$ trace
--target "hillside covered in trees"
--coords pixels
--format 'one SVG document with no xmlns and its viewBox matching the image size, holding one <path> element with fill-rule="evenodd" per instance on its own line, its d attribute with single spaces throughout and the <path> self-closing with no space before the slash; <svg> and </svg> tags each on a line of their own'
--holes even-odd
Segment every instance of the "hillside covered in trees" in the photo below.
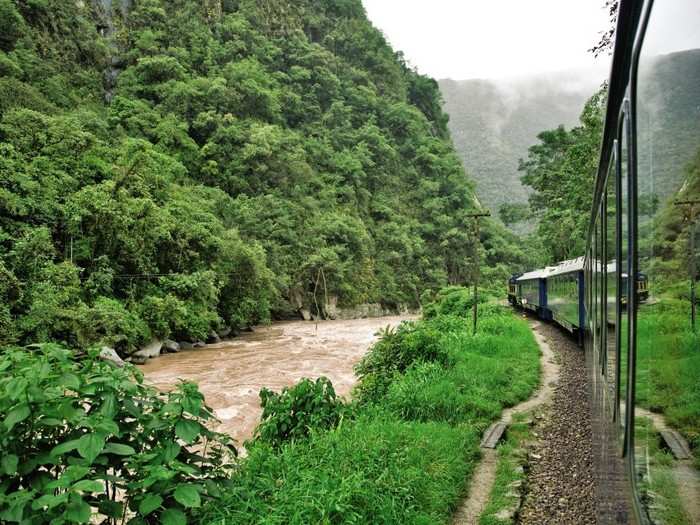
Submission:
<svg viewBox="0 0 700 525">
<path fill-rule="evenodd" d="M 242 327 L 304 308 L 324 310 L 326 299 L 346 305 L 380 301 L 385 307 L 417 306 L 423 290 L 469 281 L 474 242 L 468 213 L 478 207 L 473 188 L 451 143 L 436 82 L 411 70 L 368 21 L 360 1 L 143 0 L 106 2 L 43 0 L 0 0 L 0 345 L 58 340 L 79 348 L 101 341 L 126 352 L 155 337 L 203 338 L 213 329 Z M 525 260 L 506 233 L 488 221 L 481 234 L 488 278 L 500 278 Z"/>
<path fill-rule="evenodd" d="M 674 200 L 689 195 L 696 186 L 698 157 L 698 109 L 695 102 L 700 96 L 700 78 L 688 73 L 700 71 L 700 50 L 691 50 L 656 57 L 639 79 L 640 98 L 645 102 L 640 106 L 638 121 L 646 139 L 639 144 L 639 163 L 653 169 L 653 178 L 646 173 L 640 177 L 640 223 L 644 246 L 653 235 L 659 258 L 654 262 L 644 262 L 648 265 L 660 263 L 672 253 L 679 254 L 687 241 L 689 222 L 682 209 L 672 204 Z M 602 138 L 606 90 L 602 89 L 583 105 L 578 124 L 568 129 L 562 126 L 540 132 L 537 136 L 537 143 L 529 148 L 527 157 L 519 166 L 522 183 L 532 191 L 528 198 L 530 209 L 538 221 L 537 235 L 543 245 L 548 261 L 557 261 L 581 256 L 585 250 L 600 145 Z M 676 268 L 671 272 L 678 279 L 683 272 Z M 688 258 L 676 256 L 675 263 Z"/>
</svg>

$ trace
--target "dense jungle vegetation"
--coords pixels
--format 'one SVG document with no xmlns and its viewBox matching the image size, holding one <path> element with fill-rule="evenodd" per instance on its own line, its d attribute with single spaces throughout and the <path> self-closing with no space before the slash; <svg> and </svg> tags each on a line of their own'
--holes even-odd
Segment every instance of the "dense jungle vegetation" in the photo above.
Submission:
<svg viewBox="0 0 700 525">
<path fill-rule="evenodd" d="M 476 243 L 466 214 L 480 207 L 449 138 L 436 82 L 411 70 L 368 21 L 359 0 L 304 0 L 299 2 L 232 0 L 145 0 L 114 2 L 39 0 L 0 0 L 0 344 L 61 341 L 76 349 L 103 342 L 125 354 L 154 337 L 203 338 L 214 328 L 241 327 L 318 305 L 322 315 L 327 297 L 344 306 L 377 301 L 389 308 L 416 306 L 423 291 L 466 282 L 472 277 L 471 254 L 481 250 L 484 279 L 499 283 L 513 267 L 528 265 L 511 237 L 491 221 L 483 224 L 480 244 Z"/>
<path fill-rule="evenodd" d="M 447 523 L 478 460 L 480 434 L 507 407 L 529 397 L 539 380 L 539 349 L 525 320 L 519 319 L 506 307 L 483 304 L 479 334 L 472 334 L 470 292 L 462 288 L 448 288 L 427 305 L 425 320 L 405 323 L 385 333 L 358 366 L 359 383 L 352 403 L 337 397 L 328 379 L 303 380 L 279 393 L 261 390 L 263 417 L 252 441 L 246 444 L 248 456 L 239 460 L 230 438 L 206 429 L 213 416 L 195 384 L 183 383 L 171 393 L 160 393 L 146 384 L 134 364 L 119 369 L 99 359 L 95 350 L 82 357 L 53 343 L 0 353 L 0 371 L 14 371 L 0 375 L 0 448 L 1 452 L 0 519 L 4 523 L 87 523 L 99 517 L 102 523 L 185 525 L 189 523 L 395 523 L 410 524 Z"/>
</svg>

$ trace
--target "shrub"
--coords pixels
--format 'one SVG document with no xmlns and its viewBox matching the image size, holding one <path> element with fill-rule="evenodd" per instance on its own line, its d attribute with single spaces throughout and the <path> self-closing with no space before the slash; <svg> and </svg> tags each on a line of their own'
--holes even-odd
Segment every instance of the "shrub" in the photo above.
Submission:
<svg viewBox="0 0 700 525">
<path fill-rule="evenodd" d="M 127 310 L 123 303 L 117 300 L 106 297 L 98 297 L 92 307 L 83 306 L 80 311 L 78 325 L 78 342 L 84 347 L 94 342 L 111 346 L 125 354 L 147 341 L 151 334 L 145 322 L 136 314 Z"/>
<path fill-rule="evenodd" d="M 440 290 L 432 302 L 424 306 L 423 313 L 425 319 L 431 319 L 441 315 L 450 315 L 464 317 L 468 317 L 472 315 L 472 309 L 474 304 L 472 291 L 463 287 L 452 286 Z M 484 295 L 479 295 L 479 304 L 487 302 L 487 297 Z"/>
<path fill-rule="evenodd" d="M 194 384 L 183 383 L 173 392 L 163 395 L 143 384 L 143 377 L 133 367 L 117 368 L 101 361 L 92 353 L 78 363 L 70 351 L 49 343 L 30 351 L 21 349 L 7 350 L 0 357 L 0 442 L 2 482 L 0 486 L 0 521 L 4 523 L 89 523 L 95 509 L 107 519 L 101 523 L 117 524 L 126 515 L 133 515 L 130 523 L 183 525 L 202 503 L 220 497 L 219 485 L 230 476 L 235 449 L 228 438 L 207 429 L 205 423 L 213 418 L 211 410 L 203 404 L 203 397 Z"/>
<path fill-rule="evenodd" d="M 406 370 L 413 364 L 417 362 L 433 362 L 447 365 L 450 361 L 450 357 L 440 342 L 440 337 L 446 325 L 462 326 L 463 322 L 458 319 L 450 318 L 427 322 L 417 323 L 403 322 L 394 330 L 387 330 L 383 332 L 381 338 L 357 365 L 355 370 L 360 380 L 355 393 L 361 402 L 376 401 L 380 399 L 396 376 Z"/>
<path fill-rule="evenodd" d="M 303 379 L 291 388 L 285 388 L 279 394 L 264 388 L 260 391 L 261 405 L 263 409 L 261 421 L 256 430 L 255 441 L 265 443 L 277 448 L 288 442 L 306 438 L 312 429 L 326 429 L 335 427 L 341 419 L 345 410 L 345 406 L 341 399 L 337 397 L 331 382 L 324 376 L 315 381 L 308 379 Z"/>
</svg>

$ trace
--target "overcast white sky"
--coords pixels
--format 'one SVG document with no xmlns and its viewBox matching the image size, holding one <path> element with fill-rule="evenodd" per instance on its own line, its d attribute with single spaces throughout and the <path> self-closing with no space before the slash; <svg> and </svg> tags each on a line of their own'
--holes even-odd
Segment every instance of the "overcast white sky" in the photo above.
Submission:
<svg viewBox="0 0 700 525">
<path fill-rule="evenodd" d="M 367 12 L 374 25 L 383 31 L 395 50 L 403 51 L 407 60 L 421 72 L 437 79 L 503 78 L 583 68 L 607 69 L 608 57 L 594 58 L 587 50 L 598 41 L 599 32 L 607 28 L 609 23 L 603 0 L 362 0 Z"/>
</svg>

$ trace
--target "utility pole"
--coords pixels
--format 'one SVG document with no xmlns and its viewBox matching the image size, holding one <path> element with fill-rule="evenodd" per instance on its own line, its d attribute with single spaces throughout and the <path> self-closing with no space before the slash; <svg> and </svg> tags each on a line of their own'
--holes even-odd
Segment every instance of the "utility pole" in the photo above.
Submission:
<svg viewBox="0 0 700 525">
<path fill-rule="evenodd" d="M 474 219 L 475 238 L 473 259 L 474 269 L 474 281 L 473 304 L 473 334 L 477 334 L 478 310 L 478 285 L 480 272 L 478 247 L 480 243 L 480 218 L 492 216 L 489 211 L 468 214 L 466 216 Z"/>
<path fill-rule="evenodd" d="M 700 199 L 692 199 L 688 200 L 683 200 L 675 201 L 673 205 L 680 206 L 689 206 L 690 214 L 689 236 L 690 266 L 689 270 L 690 274 L 690 290 L 691 312 L 691 326 L 694 333 L 696 330 L 697 307 L 696 294 L 696 281 L 697 277 L 695 245 L 696 226 L 695 221 L 695 206 L 700 204 Z"/>
</svg>

